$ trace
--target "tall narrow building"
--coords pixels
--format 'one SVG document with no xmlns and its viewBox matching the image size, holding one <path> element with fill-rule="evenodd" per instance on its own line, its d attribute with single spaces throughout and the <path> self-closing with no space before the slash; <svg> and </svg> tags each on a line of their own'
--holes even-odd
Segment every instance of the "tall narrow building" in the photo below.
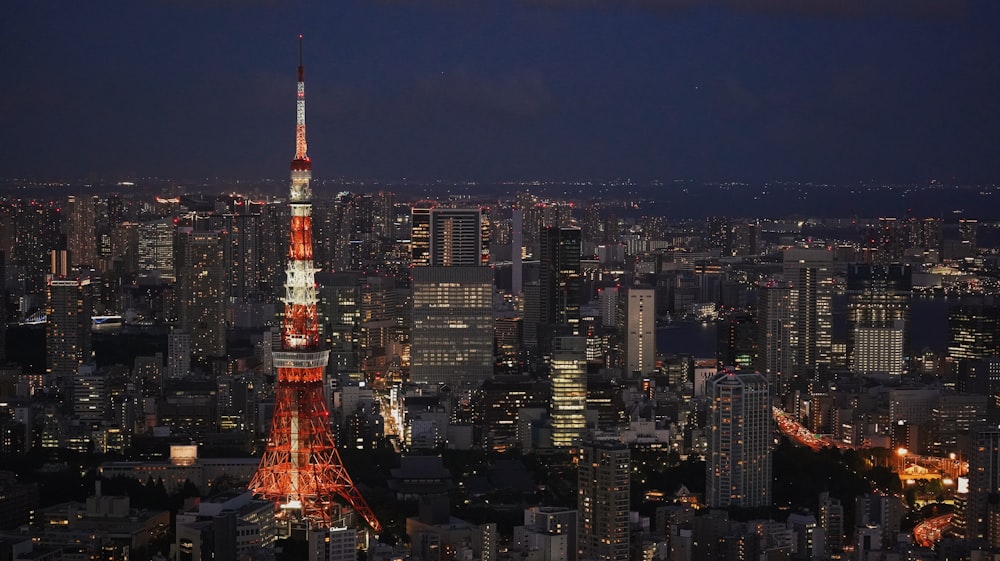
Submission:
<svg viewBox="0 0 1000 561">
<path fill-rule="evenodd" d="M 795 343 L 795 364 L 799 373 L 813 373 L 832 362 L 833 300 L 835 289 L 835 280 L 833 266 L 833 252 L 825 248 L 791 248 L 783 252 L 783 277 L 792 283 L 792 309 Z"/>
<path fill-rule="evenodd" d="M 639 377 L 651 375 L 655 368 L 656 344 L 656 322 L 655 293 L 654 289 L 631 288 L 627 290 L 625 328 L 625 349 L 626 377 L 634 376 Z"/>
<path fill-rule="evenodd" d="M 538 346 L 543 354 L 547 354 L 551 346 L 552 327 L 559 325 L 576 325 L 580 319 L 581 255 L 582 247 L 581 230 L 577 228 L 564 228 L 552 226 L 541 229 L 538 305 L 539 316 L 537 338 Z"/>
<path fill-rule="evenodd" d="M 61 385 L 71 379 L 76 373 L 79 367 L 91 359 L 91 320 L 93 312 L 93 292 L 90 277 L 49 279 L 46 294 L 46 385 Z"/>
<path fill-rule="evenodd" d="M 67 247 L 70 253 L 72 266 L 77 267 L 82 266 L 97 267 L 96 236 L 95 228 L 96 220 L 96 211 L 94 197 L 69 195 L 67 202 Z"/>
<path fill-rule="evenodd" d="M 630 508 L 630 448 L 619 442 L 604 441 L 584 444 L 581 448 L 578 465 L 578 517 L 580 559 L 608 561 L 628 561 L 630 556 L 629 514 Z"/>
<path fill-rule="evenodd" d="M 553 339 L 553 350 L 550 367 L 551 397 L 550 415 L 552 427 L 552 445 L 558 448 L 568 448 L 579 444 L 586 428 L 587 379 L 586 336 L 558 336 Z"/>
<path fill-rule="evenodd" d="M 767 380 L 758 373 L 722 371 L 709 381 L 706 393 L 710 400 L 710 422 L 709 454 L 706 470 L 706 501 L 711 508 L 743 507 L 767 507 L 771 505 L 772 462 L 771 443 L 773 436 L 771 405 Z"/>
<path fill-rule="evenodd" d="M 795 362 L 794 335 L 794 314 L 792 284 L 786 281 L 770 280 L 758 284 L 758 301 L 756 338 L 757 342 L 755 352 L 754 368 L 766 378 L 774 394 L 780 396 L 784 394 Z"/>
<path fill-rule="evenodd" d="M 191 334 L 192 354 L 201 358 L 220 357 L 225 355 L 225 308 L 227 292 L 224 259 L 224 234 L 220 231 L 196 231 L 188 227 L 178 228 L 175 246 L 177 250 L 175 260 L 179 290 L 179 326 Z"/>
<path fill-rule="evenodd" d="M 0 308 L 0 365 L 6 364 L 6 341 L 7 319 L 7 311 L 6 309 L 7 295 L 5 283 L 6 275 L 6 251 L 0 247 L 0 300 L 3 304 L 3 308 Z"/>
<path fill-rule="evenodd" d="M 994 547 L 1000 543 L 1000 526 L 992 522 L 1000 517 L 1000 508 L 995 499 L 1000 493 L 1000 425 L 992 423 L 974 427 L 971 432 L 971 444 L 968 455 L 969 471 L 967 506 L 963 513 L 967 539 L 984 539 Z"/>
<path fill-rule="evenodd" d="M 547 227 L 541 230 L 540 264 L 539 278 L 542 289 L 542 322 L 550 324 L 570 323 L 579 320 L 580 261 L 582 249 L 581 232 L 578 228 Z"/>
<path fill-rule="evenodd" d="M 272 361 L 277 370 L 274 409 L 270 433 L 261 462 L 249 485 L 254 493 L 273 502 L 280 518 L 291 524 L 301 524 L 312 530 L 323 531 L 342 521 L 351 508 L 377 533 L 381 533 L 381 525 L 354 484 L 342 462 L 333 437 L 324 391 L 323 378 L 330 352 L 320 346 L 315 269 L 312 256 L 311 180 L 311 162 L 307 153 L 305 118 L 304 69 L 301 59 L 301 35 L 296 114 L 296 152 L 291 164 L 290 209 L 291 216 L 287 266 L 285 272 L 285 310 L 281 333 L 281 350 L 272 353 Z"/>
</svg>

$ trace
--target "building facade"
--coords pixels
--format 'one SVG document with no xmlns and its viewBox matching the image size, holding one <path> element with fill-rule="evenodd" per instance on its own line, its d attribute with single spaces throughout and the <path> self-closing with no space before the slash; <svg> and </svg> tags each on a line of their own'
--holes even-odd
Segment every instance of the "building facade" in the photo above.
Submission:
<svg viewBox="0 0 1000 561">
<path fill-rule="evenodd" d="M 606 561 L 628 561 L 630 556 L 629 514 L 630 506 L 630 451 L 627 446 L 618 442 L 595 442 L 584 444 L 581 448 L 578 466 L 578 494 L 579 558 Z"/>
<path fill-rule="evenodd" d="M 656 346 L 656 332 L 655 293 L 654 289 L 631 288 L 627 291 L 625 327 L 625 355 L 626 376 L 647 376 L 653 373 L 655 368 Z"/>
<path fill-rule="evenodd" d="M 558 336 L 553 339 L 553 347 L 550 376 L 552 389 L 550 413 L 552 426 L 552 445 L 558 448 L 567 448 L 579 444 L 586 427 L 587 381 L 586 338 L 579 336 Z"/>
<path fill-rule="evenodd" d="M 738 507 L 766 507 L 771 505 L 772 456 L 771 445 L 773 437 L 771 405 L 767 380 L 758 373 L 722 371 L 707 383 L 707 394 L 710 400 L 710 421 L 709 453 L 706 471 L 706 500 L 709 506 L 715 508 Z"/>
<path fill-rule="evenodd" d="M 492 300 L 493 294 L 493 276 L 490 267 L 436 267 L 413 267 L 413 297 L 411 361 L 411 379 L 417 382 L 455 385 L 465 383 L 478 384 L 492 376 L 494 335 Z"/>
</svg>

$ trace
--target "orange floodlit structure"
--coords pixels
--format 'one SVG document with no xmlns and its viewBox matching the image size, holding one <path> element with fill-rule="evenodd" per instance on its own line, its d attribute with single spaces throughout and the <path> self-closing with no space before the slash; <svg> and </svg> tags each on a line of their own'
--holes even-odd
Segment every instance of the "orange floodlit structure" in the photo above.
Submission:
<svg viewBox="0 0 1000 561">
<path fill-rule="evenodd" d="M 354 484 L 342 463 L 330 426 L 323 386 L 323 374 L 329 358 L 329 351 L 320 349 L 312 248 L 311 207 L 311 164 L 306 152 L 304 78 L 300 37 L 300 60 L 298 68 L 296 152 L 291 164 L 291 215 L 289 254 L 285 284 L 285 315 L 282 327 L 282 350 L 272 354 L 277 373 L 275 405 L 269 438 L 260 464 L 250 483 L 250 488 L 255 494 L 274 502 L 278 517 L 283 520 L 303 522 L 316 529 L 329 528 L 340 519 L 344 508 L 350 507 L 377 533 L 381 533 L 381 526 Z"/>
</svg>

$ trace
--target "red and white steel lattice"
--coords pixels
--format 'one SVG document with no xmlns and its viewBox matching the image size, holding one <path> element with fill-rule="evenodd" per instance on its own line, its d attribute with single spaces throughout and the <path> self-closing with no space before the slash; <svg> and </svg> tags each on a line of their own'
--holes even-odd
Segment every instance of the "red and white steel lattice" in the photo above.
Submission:
<svg viewBox="0 0 1000 561">
<path fill-rule="evenodd" d="M 298 516 L 314 527 L 330 527 L 341 510 L 337 497 L 355 510 L 378 534 L 383 529 L 357 489 L 342 463 L 330 426 L 323 386 L 323 374 L 330 352 L 320 349 L 313 258 L 311 214 L 311 163 L 307 154 L 305 127 L 304 69 L 302 62 L 300 35 L 300 57 L 298 69 L 296 112 L 296 152 L 291 164 L 290 204 L 291 210 L 289 255 L 285 284 L 285 311 L 282 329 L 282 351 L 272 354 L 278 380 L 275 392 L 275 406 L 269 438 L 259 467 L 251 481 L 250 488 L 256 494 L 274 502 L 280 517 Z"/>
</svg>

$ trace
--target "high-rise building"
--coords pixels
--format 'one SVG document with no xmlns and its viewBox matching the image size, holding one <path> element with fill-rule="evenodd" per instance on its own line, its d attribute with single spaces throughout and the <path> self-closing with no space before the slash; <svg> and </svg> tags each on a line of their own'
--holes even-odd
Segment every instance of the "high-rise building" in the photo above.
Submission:
<svg viewBox="0 0 1000 561">
<path fill-rule="evenodd" d="M 540 287 L 540 324 L 548 326 L 579 322 L 579 304 L 581 281 L 581 231 L 577 228 L 546 227 L 541 230 L 539 283 Z"/>
<path fill-rule="evenodd" d="M 411 209 L 411 234 L 410 238 L 411 248 L 411 264 L 416 267 L 430 265 L 431 212 L 436 204 L 430 201 L 422 201 L 415 204 Z"/>
<path fill-rule="evenodd" d="M 411 208 L 411 263 L 415 266 L 473 266 L 489 264 L 490 223 L 485 209 L 477 208 L 457 208 L 437 207 L 436 203 L 422 202 Z"/>
<path fill-rule="evenodd" d="M 429 266 L 412 268 L 413 309 L 412 316 L 411 379 L 418 382 L 453 385 L 466 384 L 477 385 L 492 375 L 494 361 L 493 357 L 494 335 L 492 299 L 493 295 L 493 276 L 491 267 L 461 266 L 444 267 Z"/>
<path fill-rule="evenodd" d="M 84 266 L 97 267 L 96 238 L 95 228 L 96 220 L 95 197 L 69 195 L 67 202 L 67 234 L 68 247 L 72 260 L 71 264 L 75 267 Z"/>
<path fill-rule="evenodd" d="M 655 293 L 654 289 L 628 288 L 626 302 L 625 333 L 625 354 L 626 376 L 647 376 L 653 373 L 655 368 L 656 346 L 656 322 Z"/>
<path fill-rule="evenodd" d="M 261 270 L 264 265 L 261 260 L 260 243 L 259 239 L 262 220 L 260 215 L 243 213 L 245 214 L 223 215 L 221 225 L 226 233 L 225 240 L 225 264 L 229 298 L 237 302 L 244 302 L 257 299 L 261 286 Z"/>
<path fill-rule="evenodd" d="M 768 507 L 771 503 L 772 456 L 771 443 L 773 436 L 771 405 L 767 380 L 759 373 L 724 371 L 709 380 L 706 393 L 710 400 L 710 429 L 708 459 L 706 469 L 706 500 L 709 506 L 715 508 L 740 507 Z"/>
<path fill-rule="evenodd" d="M 755 358 L 756 340 L 756 322 L 753 314 L 743 311 L 733 311 L 724 314 L 717 323 L 717 358 L 721 366 L 739 369 L 748 369 L 753 368 Z"/>
<path fill-rule="evenodd" d="M 903 223 L 895 217 L 880 217 L 878 220 L 878 226 L 875 235 L 875 241 L 877 244 L 876 260 L 881 264 L 889 264 L 900 260 L 908 242 L 908 236 L 905 230 Z"/>
<path fill-rule="evenodd" d="M 192 342 L 192 338 L 191 333 L 182 329 L 175 328 L 170 330 L 167 336 L 167 353 L 166 376 L 169 379 L 183 378 L 189 374 L 191 370 Z"/>
<path fill-rule="evenodd" d="M 948 319 L 949 339 L 948 353 L 952 358 L 960 360 L 977 360 L 1000 354 L 1000 306 L 990 299 L 983 301 L 958 305 L 951 308 Z"/>
<path fill-rule="evenodd" d="M 552 445 L 558 448 L 568 448 L 579 444 L 583 436 L 586 426 L 587 384 L 586 363 L 586 336 L 555 336 L 553 340 L 553 348 L 550 369 L 551 390 L 552 388 L 550 413 L 552 428 Z"/>
<path fill-rule="evenodd" d="M 93 365 L 83 365 L 73 377 L 72 394 L 73 411 L 75 416 L 85 423 L 92 422 L 98 422 L 104 420 L 108 412 L 110 390 L 107 378 L 104 374 L 95 371 Z"/>
<path fill-rule="evenodd" d="M 793 374 L 795 351 L 793 344 L 794 328 L 794 312 L 791 283 L 782 281 L 771 280 L 758 284 L 758 302 L 756 334 L 756 355 L 753 367 L 766 377 L 775 395 L 782 395 L 787 388 L 787 381 Z"/>
<path fill-rule="evenodd" d="M 783 277 L 792 283 L 792 309 L 794 328 L 796 366 L 801 371 L 815 371 L 822 365 L 828 365 L 832 362 L 833 298 L 835 290 L 835 282 L 833 266 L 833 251 L 823 248 L 791 248 L 783 252 Z"/>
<path fill-rule="evenodd" d="M 261 271 L 261 290 L 264 294 L 281 292 L 278 289 L 283 281 L 283 272 L 286 268 L 288 258 L 289 236 L 288 225 L 291 219 L 289 205 L 275 202 L 264 205 L 261 210 L 262 224 L 262 233 L 260 241 L 261 261 L 264 265 Z M 349 245 L 345 239 L 339 247 L 343 249 Z"/>
<path fill-rule="evenodd" d="M 911 218 L 907 221 L 909 238 L 909 248 L 914 248 L 926 251 L 940 251 L 942 246 L 942 220 L 939 218 L 932 218 L 928 217 L 923 219 Z"/>
<path fill-rule="evenodd" d="M 145 272 L 154 272 L 166 275 L 174 275 L 174 235 L 175 225 L 171 220 L 163 219 L 155 221 L 141 223 L 138 227 L 137 254 L 137 262 L 139 270 Z"/>
<path fill-rule="evenodd" d="M 489 229 L 487 217 L 483 210 L 478 208 L 436 208 L 431 210 L 430 233 L 430 266 L 472 266 L 489 264 Z"/>
<path fill-rule="evenodd" d="M 748 256 L 760 254 L 762 248 L 761 239 L 761 227 L 758 219 L 749 221 L 735 222 L 729 224 L 726 238 L 727 248 L 726 253 L 731 256 Z"/>
<path fill-rule="evenodd" d="M 550 405 L 550 383 L 546 380 L 538 380 L 528 375 L 500 375 L 484 382 L 476 394 L 475 405 L 477 409 L 477 415 L 483 424 L 488 448 L 496 452 L 506 452 L 521 445 L 518 435 L 518 417 L 521 410 L 529 408 L 543 410 Z"/>
<path fill-rule="evenodd" d="M 879 373 L 898 376 L 904 372 L 905 366 L 905 340 L 906 332 L 905 323 L 901 320 L 896 320 L 890 325 L 881 325 L 871 326 L 861 325 L 855 326 L 852 332 L 854 343 L 854 351 L 851 356 L 850 367 L 853 372 L 866 374 L 873 373 Z"/>
<path fill-rule="evenodd" d="M 588 442 L 581 447 L 578 465 L 578 529 L 580 558 L 607 561 L 628 561 L 630 556 L 629 514 L 630 508 L 630 449 L 621 442 Z"/>
<path fill-rule="evenodd" d="M 987 422 L 987 414 L 989 407 L 989 396 L 985 394 L 979 394 L 951 392 L 939 395 L 936 402 L 932 407 L 928 432 L 924 449 L 930 454 L 941 457 L 945 457 L 960 451 L 960 443 L 965 435 L 969 434 L 972 427 Z"/>
<path fill-rule="evenodd" d="M 993 498 L 1000 494 L 1000 425 L 992 423 L 977 426 L 972 428 L 970 445 L 967 456 L 969 462 L 967 507 L 963 513 L 967 539 L 978 538 L 993 542 L 1000 541 L 1000 535 L 996 535 L 989 521 L 992 516 L 1000 515 L 1000 507 Z"/>
<path fill-rule="evenodd" d="M 46 370 L 47 378 L 57 385 L 75 375 L 79 367 L 91 359 L 91 328 L 93 309 L 93 293 L 90 277 L 62 279 L 50 279 L 47 288 L 46 313 L 47 318 L 46 329 Z"/>
<path fill-rule="evenodd" d="M 0 365 L 6 364 L 6 342 L 7 320 L 7 312 L 6 305 L 7 301 L 6 280 L 6 251 L 0 247 L 0 305 L 0 335 Z"/>
<path fill-rule="evenodd" d="M 848 315 L 848 359 L 851 369 L 856 372 L 882 372 L 899 375 L 904 367 L 903 358 L 907 355 L 909 343 L 909 324 L 912 277 L 910 266 L 901 264 L 884 265 L 860 264 L 850 264 L 847 271 Z"/>
<path fill-rule="evenodd" d="M 978 249 L 978 231 L 979 227 L 978 220 L 974 219 L 964 219 L 959 219 L 959 234 L 961 243 L 969 247 L 968 255 L 975 255 Z"/>
<path fill-rule="evenodd" d="M 840 500 L 830 496 L 829 492 L 822 492 L 819 498 L 818 526 L 824 530 L 826 539 L 825 550 L 826 555 L 837 554 L 843 549 L 844 541 L 844 509 Z"/>
<path fill-rule="evenodd" d="M 179 326 L 191 334 L 193 355 L 202 358 L 223 356 L 225 352 L 225 330 L 226 276 L 223 256 L 225 237 L 223 233 L 218 231 L 202 232 L 186 227 L 178 228 L 176 245 L 177 250 L 175 263 L 179 288 Z"/>
<path fill-rule="evenodd" d="M 13 203 L 17 206 L 12 211 L 14 215 L 14 237 L 9 256 L 11 266 L 15 266 L 22 270 L 16 290 L 16 296 L 39 293 L 45 290 L 47 269 L 46 255 L 52 248 L 60 247 L 60 230 L 65 212 L 54 202 L 43 203 L 32 199 Z"/>
<path fill-rule="evenodd" d="M 615 286 L 607 286 L 598 289 L 598 301 L 600 312 L 602 326 L 612 328 L 619 326 L 620 309 L 621 304 L 620 300 L 619 287 Z"/>
<path fill-rule="evenodd" d="M 856 497 L 855 502 L 855 528 L 860 529 L 868 529 L 877 528 L 877 534 L 871 536 L 876 539 L 863 549 L 882 550 L 891 549 L 896 543 L 900 529 L 901 521 L 907 510 L 906 506 L 898 495 L 876 492 Z"/>
</svg>

